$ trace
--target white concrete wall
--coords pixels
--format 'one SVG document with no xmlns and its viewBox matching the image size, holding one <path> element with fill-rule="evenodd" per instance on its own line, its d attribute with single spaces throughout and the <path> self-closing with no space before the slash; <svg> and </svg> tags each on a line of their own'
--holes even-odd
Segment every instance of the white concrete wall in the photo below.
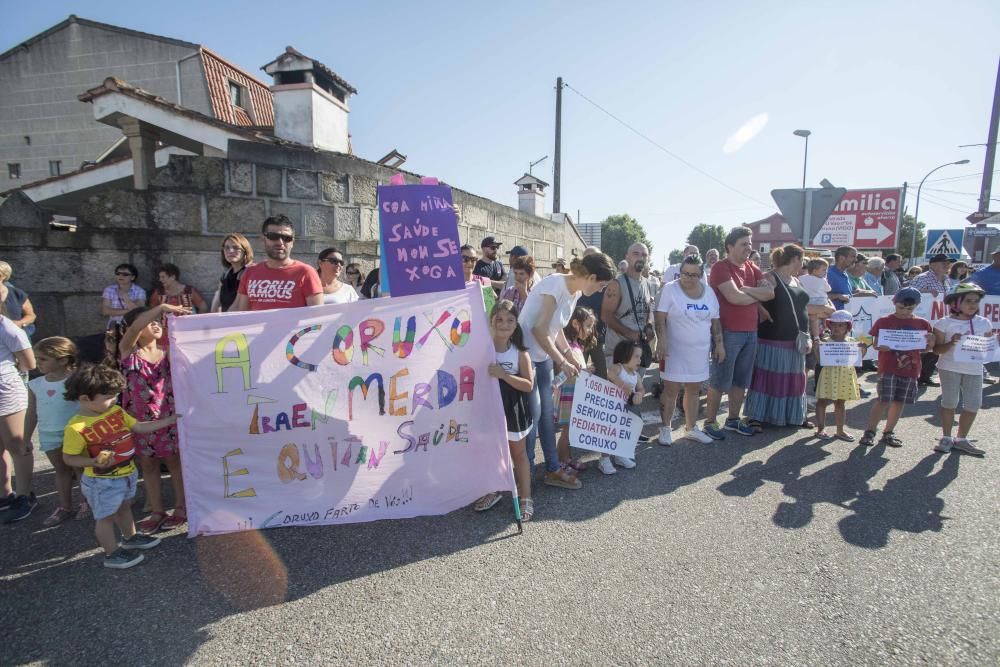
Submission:
<svg viewBox="0 0 1000 667">
<path fill-rule="evenodd" d="M 280 138 L 325 150 L 347 153 L 349 148 L 348 133 L 348 108 L 334 98 L 312 84 L 303 83 L 272 86 L 275 114 L 275 134 Z"/>
<path fill-rule="evenodd" d="M 339 102 L 323 91 L 314 87 L 312 91 L 313 115 L 313 140 L 312 145 L 321 149 L 345 153 L 349 152 L 348 129 L 348 110 Z"/>
</svg>

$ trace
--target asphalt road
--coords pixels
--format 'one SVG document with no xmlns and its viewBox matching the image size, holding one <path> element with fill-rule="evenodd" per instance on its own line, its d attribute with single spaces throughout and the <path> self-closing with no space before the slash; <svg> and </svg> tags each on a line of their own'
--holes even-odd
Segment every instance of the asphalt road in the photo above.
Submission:
<svg viewBox="0 0 1000 667">
<path fill-rule="evenodd" d="M 20 525 L 0 526 L 1 663 L 92 664 L 562 664 L 999 664 L 1000 654 L 1000 384 L 988 388 L 975 432 L 988 457 L 935 454 L 937 390 L 926 392 L 897 429 L 905 444 L 902 449 L 866 448 L 841 442 L 820 443 L 803 430 L 777 429 L 747 438 L 733 434 L 723 443 L 641 447 L 637 469 L 607 477 L 588 469 L 579 492 L 538 486 L 535 520 L 517 537 L 508 500 L 482 516 L 463 509 L 446 516 L 335 527 L 293 528 L 192 540 L 175 530 L 137 567 L 121 572 L 101 568 L 90 522 L 71 522 L 46 530 L 40 525 L 53 504 L 51 471 L 38 466 L 42 508 Z M 849 410 L 849 423 L 859 433 L 868 411 L 864 400 Z"/>
</svg>

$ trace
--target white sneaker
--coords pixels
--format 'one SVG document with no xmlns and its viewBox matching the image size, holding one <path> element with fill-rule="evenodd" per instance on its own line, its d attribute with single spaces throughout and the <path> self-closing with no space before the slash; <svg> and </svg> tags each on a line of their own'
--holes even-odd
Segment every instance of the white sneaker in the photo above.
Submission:
<svg viewBox="0 0 1000 667">
<path fill-rule="evenodd" d="M 952 444 L 953 448 L 961 451 L 965 453 L 977 456 L 985 456 L 985 450 L 975 447 L 972 442 L 965 438 L 955 438 Z"/>
<path fill-rule="evenodd" d="M 634 459 L 630 458 L 626 458 L 617 456 L 612 457 L 614 464 L 626 469 L 632 469 L 636 467 L 636 463 Z"/>
<path fill-rule="evenodd" d="M 712 444 L 715 440 L 702 431 L 699 426 L 695 425 L 693 429 L 685 431 L 684 438 L 690 439 L 705 444 Z"/>
<path fill-rule="evenodd" d="M 603 474 L 607 475 L 611 475 L 616 473 L 617 471 L 612 462 L 610 457 L 602 456 L 598 463 L 598 468 Z"/>
<path fill-rule="evenodd" d="M 944 436 L 939 439 L 938 444 L 934 447 L 934 451 L 945 453 L 951 452 L 954 442 L 952 437 Z"/>
<path fill-rule="evenodd" d="M 658 445 L 668 446 L 672 444 L 672 429 L 668 426 L 662 426 L 659 431 Z"/>
</svg>

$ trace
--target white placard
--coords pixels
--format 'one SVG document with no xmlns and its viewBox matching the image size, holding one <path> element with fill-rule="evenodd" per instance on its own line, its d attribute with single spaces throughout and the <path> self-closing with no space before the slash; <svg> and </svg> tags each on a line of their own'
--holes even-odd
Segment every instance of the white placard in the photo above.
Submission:
<svg viewBox="0 0 1000 667">
<path fill-rule="evenodd" d="M 821 342 L 819 346 L 820 362 L 821 366 L 851 366 L 858 367 L 862 365 L 862 358 L 861 345 L 856 342 L 843 342 L 830 341 L 826 342 Z"/>
<path fill-rule="evenodd" d="M 954 359 L 958 362 L 964 362 L 985 363 L 997 360 L 998 347 L 996 338 L 991 336 L 986 337 L 970 335 L 963 335 L 959 343 L 954 349 Z"/>
<path fill-rule="evenodd" d="M 569 429 L 569 444 L 574 447 L 632 459 L 643 425 L 642 418 L 626 410 L 627 395 L 611 382 L 586 372 L 581 372 L 575 386 Z"/>
<path fill-rule="evenodd" d="M 922 351 L 927 349 L 928 343 L 927 332 L 922 330 L 910 330 L 884 329 L 879 331 L 877 347 L 885 347 L 897 351 L 910 351 L 917 350 Z"/>
</svg>

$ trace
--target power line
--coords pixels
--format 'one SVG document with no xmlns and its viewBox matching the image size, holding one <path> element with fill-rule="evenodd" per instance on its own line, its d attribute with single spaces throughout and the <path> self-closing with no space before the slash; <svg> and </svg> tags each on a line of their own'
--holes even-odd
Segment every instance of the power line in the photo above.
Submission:
<svg viewBox="0 0 1000 667">
<path fill-rule="evenodd" d="M 724 187 L 762 206 L 773 207 L 773 204 L 767 204 L 733 187 L 674 153 L 586 96 L 581 92 L 564 81 L 563 86 L 571 90 L 583 99 L 641 138 L 679 162 Z"/>
<path fill-rule="evenodd" d="M 936 200 L 936 198 L 930 195 L 922 194 L 922 199 L 933 205 L 950 210 L 955 212 L 962 213 L 967 213 L 968 211 L 964 209 L 956 208 L 951 205 L 947 203 L 941 203 L 941 200 Z"/>
</svg>

